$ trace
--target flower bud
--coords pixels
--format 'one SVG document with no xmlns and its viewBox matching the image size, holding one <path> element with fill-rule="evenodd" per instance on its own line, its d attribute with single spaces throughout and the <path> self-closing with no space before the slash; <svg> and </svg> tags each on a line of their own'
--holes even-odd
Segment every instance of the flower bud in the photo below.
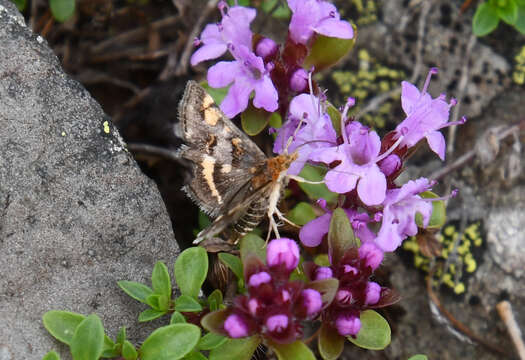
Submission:
<svg viewBox="0 0 525 360">
<path fill-rule="evenodd" d="M 290 87 L 293 91 L 300 92 L 304 91 L 307 87 L 308 83 L 308 74 L 305 69 L 299 68 L 292 75 L 290 79 Z"/>
<path fill-rule="evenodd" d="M 358 270 L 358 269 L 350 265 L 346 264 L 344 264 L 343 267 L 343 271 L 345 274 L 350 273 L 353 275 L 357 275 L 359 271 Z"/>
<path fill-rule="evenodd" d="M 381 171 L 384 175 L 388 176 L 394 173 L 401 168 L 401 162 L 400 157 L 394 154 L 390 154 L 392 155 L 389 155 L 379 163 L 379 166 Z"/>
<path fill-rule="evenodd" d="M 268 244 L 267 251 L 267 266 L 272 267 L 282 265 L 288 270 L 290 271 L 297 267 L 299 260 L 299 249 L 295 241 L 287 238 L 279 238 L 272 241 Z"/>
<path fill-rule="evenodd" d="M 353 298 L 351 291 L 345 289 L 341 289 L 337 291 L 336 295 L 336 299 L 339 303 L 344 304 L 349 304 L 352 302 Z"/>
<path fill-rule="evenodd" d="M 317 314 L 321 310 L 322 304 L 322 299 L 321 294 L 317 291 L 313 289 L 306 289 L 301 292 L 302 298 L 302 303 L 306 310 L 307 316 L 311 316 Z"/>
<path fill-rule="evenodd" d="M 277 53 L 278 49 L 278 45 L 272 39 L 268 38 L 264 38 L 257 43 L 255 51 L 256 55 L 261 57 L 264 59 L 268 59 L 266 58 L 272 57 Z"/>
<path fill-rule="evenodd" d="M 277 315 L 273 315 L 267 318 L 266 322 L 265 324 L 269 331 L 278 333 L 282 332 L 288 327 L 289 321 L 288 316 L 283 314 L 279 314 Z"/>
<path fill-rule="evenodd" d="M 262 272 L 257 273 L 250 276 L 248 283 L 250 287 L 256 287 L 264 283 L 267 283 L 271 281 L 271 276 L 266 272 L 262 271 Z"/>
<path fill-rule="evenodd" d="M 360 331 L 361 326 L 361 322 L 358 316 L 348 314 L 342 314 L 337 318 L 335 322 L 335 326 L 340 335 L 344 336 L 355 335 Z"/>
<path fill-rule="evenodd" d="M 255 298 L 251 298 L 248 302 L 248 308 L 250 312 L 251 315 L 254 316 L 256 315 L 258 308 L 259 310 L 260 305 L 259 301 Z"/>
<path fill-rule="evenodd" d="M 374 282 L 368 282 L 366 289 L 365 305 L 373 305 L 375 304 L 379 301 L 380 297 L 381 289 L 380 285 Z"/>
<path fill-rule="evenodd" d="M 318 267 L 315 271 L 314 281 L 315 280 L 321 280 L 333 277 L 333 273 L 331 268 L 329 267 Z"/>
<path fill-rule="evenodd" d="M 224 323 L 224 330 L 228 333 L 229 337 L 234 338 L 238 338 L 245 337 L 249 334 L 248 327 L 246 323 L 242 317 L 236 314 L 232 314 L 227 317 Z"/>
<path fill-rule="evenodd" d="M 375 243 L 371 242 L 365 242 L 360 246 L 359 250 L 359 257 L 366 260 L 366 266 L 370 266 L 373 270 L 377 269 L 383 260 L 384 256 L 383 252 Z"/>
</svg>

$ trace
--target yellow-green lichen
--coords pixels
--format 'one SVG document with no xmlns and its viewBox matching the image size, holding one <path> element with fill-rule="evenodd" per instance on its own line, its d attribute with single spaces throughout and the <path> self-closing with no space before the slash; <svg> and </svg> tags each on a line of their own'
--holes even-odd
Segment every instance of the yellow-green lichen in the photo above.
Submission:
<svg viewBox="0 0 525 360">
<path fill-rule="evenodd" d="M 377 5 L 375 0 L 352 0 L 352 3 L 355 7 L 357 11 L 358 15 L 357 21 L 357 25 L 363 26 L 377 21 Z"/>
<path fill-rule="evenodd" d="M 525 83 L 525 46 L 523 46 L 520 50 L 518 54 L 514 57 L 515 63 L 515 68 L 514 66 L 512 77 L 514 82 L 519 85 L 524 85 Z"/>
<path fill-rule="evenodd" d="M 460 234 L 457 222 L 447 224 L 442 229 L 440 233 L 435 236 L 436 240 L 441 243 L 442 248 L 441 255 L 435 259 L 439 265 L 434 270 L 434 277 L 433 282 L 436 286 L 441 285 L 451 290 L 455 295 L 460 295 L 466 292 L 466 284 L 467 276 L 475 272 L 478 267 L 479 254 L 484 241 L 482 233 L 482 228 L 481 221 L 476 221 L 467 225 L 460 240 L 456 241 Z M 407 254 L 411 254 L 414 267 L 415 267 L 428 274 L 432 260 L 426 257 L 420 252 L 420 248 L 415 237 L 412 237 L 403 242 L 402 248 Z"/>
<path fill-rule="evenodd" d="M 364 49 L 360 49 L 357 55 L 358 61 L 358 65 L 357 69 L 349 70 L 337 70 L 331 73 L 331 77 L 338 87 L 344 99 L 338 99 L 342 101 L 348 96 L 356 98 L 356 105 L 351 111 L 351 115 L 357 114 L 367 102 L 373 97 L 400 87 L 400 82 L 407 76 L 403 71 L 392 69 L 380 63 Z M 386 121 L 390 118 L 395 107 L 399 102 L 399 96 L 395 96 L 379 106 L 377 110 L 363 115 L 361 121 L 375 128 L 381 128 L 385 127 Z"/>
<path fill-rule="evenodd" d="M 109 122 L 108 121 L 104 121 L 103 125 L 103 129 L 104 133 L 109 134 L 110 132 Z"/>
</svg>

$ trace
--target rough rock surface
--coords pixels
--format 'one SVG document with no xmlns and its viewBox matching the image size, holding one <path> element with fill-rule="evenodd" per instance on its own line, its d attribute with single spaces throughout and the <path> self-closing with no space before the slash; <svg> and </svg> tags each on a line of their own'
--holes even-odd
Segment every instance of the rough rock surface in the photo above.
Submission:
<svg viewBox="0 0 525 360">
<path fill-rule="evenodd" d="M 100 315 L 110 336 L 114 336 L 120 325 L 127 325 L 130 339 L 136 343 L 144 339 L 150 330 L 138 325 L 136 319 L 143 307 L 119 290 L 116 283 L 120 279 L 147 281 L 155 261 L 164 260 L 171 268 L 178 250 L 164 205 L 154 183 L 141 173 L 109 119 L 82 86 L 64 74 L 56 57 L 43 39 L 25 26 L 24 20 L 9 0 L 0 0 L 0 275 L 0 360 L 39 359 L 49 350 L 59 350 L 64 359 L 69 359 L 68 350 L 52 338 L 43 327 L 40 317 L 50 309 L 63 309 L 87 314 L 95 312 Z"/>
</svg>

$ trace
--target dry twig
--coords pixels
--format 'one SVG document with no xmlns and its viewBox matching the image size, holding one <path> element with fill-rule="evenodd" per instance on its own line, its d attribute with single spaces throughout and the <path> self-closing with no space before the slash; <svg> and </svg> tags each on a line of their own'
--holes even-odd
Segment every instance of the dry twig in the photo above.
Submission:
<svg viewBox="0 0 525 360">
<path fill-rule="evenodd" d="M 521 360 L 525 360 L 525 345 L 522 339 L 522 334 L 512 311 L 511 304 L 507 301 L 502 301 L 496 305 L 498 313 L 505 324 L 518 354 Z"/>
</svg>

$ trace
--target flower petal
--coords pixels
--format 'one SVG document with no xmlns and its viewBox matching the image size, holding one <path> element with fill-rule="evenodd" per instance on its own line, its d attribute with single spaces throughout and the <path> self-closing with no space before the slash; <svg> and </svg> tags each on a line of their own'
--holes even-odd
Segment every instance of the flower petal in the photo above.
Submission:
<svg viewBox="0 0 525 360">
<path fill-rule="evenodd" d="M 230 88 L 226 96 L 220 106 L 221 110 L 225 113 L 226 116 L 232 118 L 244 110 L 245 110 L 248 105 L 248 101 L 253 88 L 251 83 L 242 78 L 238 78 L 235 82 Z"/>
<path fill-rule="evenodd" d="M 366 205 L 370 206 L 379 205 L 384 201 L 386 192 L 386 180 L 385 175 L 381 172 L 376 164 L 372 164 L 366 171 L 366 175 L 362 177 L 359 181 L 357 186 L 357 190 L 359 197 Z"/>
<path fill-rule="evenodd" d="M 190 62 L 192 66 L 194 66 L 203 61 L 214 59 L 219 57 L 223 55 L 227 50 L 227 45 L 223 43 L 214 44 L 204 45 L 195 51 L 191 57 Z"/>
<path fill-rule="evenodd" d="M 241 71 L 239 67 L 239 61 L 222 61 L 212 66 L 208 71 L 207 78 L 208 84 L 212 87 L 217 88 L 221 88 L 229 85 L 234 81 Z"/>
<path fill-rule="evenodd" d="M 358 175 L 353 174 L 349 169 L 349 168 L 343 165 L 340 165 L 335 168 L 329 171 L 328 172 L 325 177 L 325 183 L 329 190 L 338 193 L 346 193 L 354 189 L 359 178 Z"/>
<path fill-rule="evenodd" d="M 352 39 L 354 36 L 354 32 L 352 27 L 349 22 L 335 19 L 333 18 L 329 18 L 322 21 L 314 27 L 314 31 L 325 36 L 330 37 L 345 39 Z"/>
<path fill-rule="evenodd" d="M 406 81 L 402 81 L 402 88 L 401 99 L 402 107 L 404 111 L 407 116 L 412 112 L 414 106 L 418 101 L 421 95 L 419 89 L 414 85 Z"/>
<path fill-rule="evenodd" d="M 443 162 L 445 159 L 445 152 L 446 146 L 445 139 L 441 132 L 437 131 L 433 131 L 426 135 L 426 138 L 429 146 L 431 150 L 437 154 Z"/>
<path fill-rule="evenodd" d="M 278 94 L 271 80 L 268 76 L 263 76 L 263 78 L 255 83 L 255 96 L 253 100 L 253 105 L 257 108 L 264 108 L 267 112 L 272 112 L 278 109 Z"/>
<path fill-rule="evenodd" d="M 299 237 L 303 245 L 310 247 L 315 247 L 320 245 L 324 235 L 328 233 L 332 214 L 331 212 L 323 215 L 309 222 L 302 227 L 299 234 Z"/>
</svg>

